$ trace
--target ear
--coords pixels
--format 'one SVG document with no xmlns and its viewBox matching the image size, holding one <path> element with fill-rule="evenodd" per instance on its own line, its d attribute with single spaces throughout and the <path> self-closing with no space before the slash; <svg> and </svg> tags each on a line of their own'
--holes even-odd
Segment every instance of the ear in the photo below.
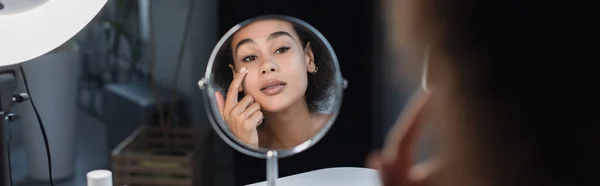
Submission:
<svg viewBox="0 0 600 186">
<path fill-rule="evenodd" d="M 231 64 L 229 64 L 229 66 L 232 71 L 232 75 L 233 75 L 232 79 L 235 79 L 236 74 L 237 76 L 237 71 L 236 71 L 234 66 Z M 242 92 L 243 90 L 241 85 L 238 90 L 238 92 Z"/>
<path fill-rule="evenodd" d="M 403 112 L 390 131 L 386 140 L 383 151 L 381 154 L 379 166 L 382 180 L 385 185 L 392 185 L 415 186 L 421 185 L 429 178 L 428 174 L 436 171 L 431 171 L 429 167 L 433 167 L 428 163 L 421 166 L 417 166 L 413 165 L 413 156 L 415 153 L 416 145 L 423 123 L 423 116 L 430 97 L 430 92 L 419 89 L 415 94 Z"/>
<path fill-rule="evenodd" d="M 315 61 L 314 59 L 314 55 L 310 41 L 309 43 L 308 41 L 304 49 L 305 57 L 306 58 L 307 72 L 309 72 L 310 73 L 315 71 L 316 67 Z"/>
</svg>

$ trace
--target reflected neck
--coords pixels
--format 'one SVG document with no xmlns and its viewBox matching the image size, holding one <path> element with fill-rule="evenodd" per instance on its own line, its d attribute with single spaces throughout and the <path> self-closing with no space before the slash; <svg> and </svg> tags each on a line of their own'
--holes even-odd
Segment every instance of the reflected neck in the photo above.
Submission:
<svg viewBox="0 0 600 186">
<path fill-rule="evenodd" d="M 300 101 L 292 106 L 279 112 L 264 112 L 265 120 L 264 132 L 268 136 L 269 140 L 268 139 L 269 146 L 274 146 L 274 148 L 285 148 L 292 147 L 304 142 L 312 137 L 317 132 L 319 128 L 318 122 L 315 122 L 315 114 L 311 113 L 305 99 L 300 99 Z"/>
</svg>

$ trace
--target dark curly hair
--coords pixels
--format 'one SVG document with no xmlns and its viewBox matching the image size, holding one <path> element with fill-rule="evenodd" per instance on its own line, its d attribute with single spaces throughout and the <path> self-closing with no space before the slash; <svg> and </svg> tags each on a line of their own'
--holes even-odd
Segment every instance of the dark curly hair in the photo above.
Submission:
<svg viewBox="0 0 600 186">
<path fill-rule="evenodd" d="M 317 74 L 308 74 L 308 86 L 305 94 L 305 98 L 311 112 L 326 112 L 331 106 L 330 102 L 334 96 L 335 84 L 335 68 L 332 56 L 323 41 L 311 31 L 304 27 L 292 22 L 294 30 L 298 36 L 304 49 L 307 45 L 309 41 L 313 52 L 315 65 L 318 69 Z M 212 69 L 212 81 L 216 90 L 222 92 L 225 96 L 231 82 L 233 79 L 233 74 L 228 64 L 233 64 L 231 45 L 231 36 L 221 47 L 218 52 Z M 244 94 L 243 92 L 239 95 L 239 99 L 243 98 Z"/>
</svg>

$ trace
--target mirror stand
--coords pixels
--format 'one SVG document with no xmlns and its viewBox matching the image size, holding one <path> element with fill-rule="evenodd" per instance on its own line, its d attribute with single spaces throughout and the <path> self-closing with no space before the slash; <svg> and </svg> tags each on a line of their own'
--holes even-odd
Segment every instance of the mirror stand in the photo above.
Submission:
<svg viewBox="0 0 600 186">
<path fill-rule="evenodd" d="M 266 163 L 267 186 L 276 186 L 276 182 L 278 177 L 278 155 L 277 151 L 274 151 L 272 150 L 267 152 Z"/>
</svg>

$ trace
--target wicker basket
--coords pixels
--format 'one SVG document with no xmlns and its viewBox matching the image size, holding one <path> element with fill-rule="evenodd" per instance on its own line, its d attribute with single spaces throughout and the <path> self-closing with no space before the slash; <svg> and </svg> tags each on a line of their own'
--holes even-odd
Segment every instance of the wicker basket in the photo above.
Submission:
<svg viewBox="0 0 600 186">
<path fill-rule="evenodd" d="M 128 186 L 187 186 L 198 185 L 201 167 L 203 147 L 207 135 L 207 131 L 202 131 L 179 129 L 165 129 L 144 127 L 140 127 L 112 151 L 112 167 L 114 184 L 117 186 L 127 185 Z"/>
</svg>

